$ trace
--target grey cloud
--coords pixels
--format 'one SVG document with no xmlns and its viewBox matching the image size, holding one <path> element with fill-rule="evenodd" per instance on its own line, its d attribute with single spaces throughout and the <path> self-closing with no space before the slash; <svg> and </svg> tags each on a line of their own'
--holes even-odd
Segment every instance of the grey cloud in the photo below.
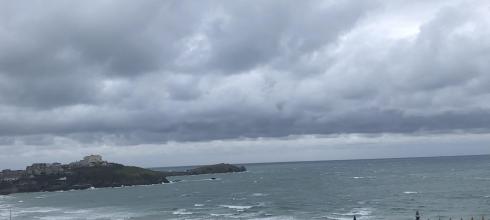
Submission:
<svg viewBox="0 0 490 220">
<path fill-rule="evenodd" d="M 417 32 L 408 37 L 389 38 L 388 33 L 377 32 L 384 24 L 377 24 L 376 16 L 392 19 L 407 2 L 394 0 L 388 8 L 383 2 L 335 1 L 278 2 L 246 1 L 221 2 L 217 1 L 196 2 L 188 1 L 100 1 L 96 3 L 79 2 L 75 3 L 52 2 L 48 5 L 40 1 L 28 4 L 11 1 L 1 3 L 0 15 L 0 145 L 10 145 L 17 140 L 29 145 L 49 145 L 58 137 L 65 137 L 82 144 L 114 144 L 119 145 L 242 138 L 278 137 L 306 134 L 451 132 L 455 130 L 470 132 L 488 132 L 490 108 L 485 102 L 489 97 L 490 20 L 487 9 L 476 4 L 459 11 L 460 2 L 452 1 L 421 20 Z"/>
</svg>

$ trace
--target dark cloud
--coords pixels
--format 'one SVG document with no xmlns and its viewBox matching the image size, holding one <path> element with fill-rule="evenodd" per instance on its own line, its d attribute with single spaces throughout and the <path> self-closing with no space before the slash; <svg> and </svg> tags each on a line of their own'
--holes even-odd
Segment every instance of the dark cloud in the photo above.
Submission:
<svg viewBox="0 0 490 220">
<path fill-rule="evenodd" d="M 147 1 L 49 2 L 36 1 L 28 3 L 3 1 L 0 10 L 0 144 L 9 145 L 20 139 L 25 144 L 48 145 L 57 141 L 56 137 L 65 137 L 82 144 L 115 144 L 120 145 L 158 143 L 169 141 L 199 141 L 249 137 L 254 138 L 309 134 L 451 132 L 457 130 L 472 132 L 489 131 L 490 107 L 487 103 L 490 85 L 490 21 L 488 5 L 474 3 L 462 9 L 458 1 L 424 3 L 396 1 L 390 3 L 349 1 L 307 1 L 299 4 L 295 1 L 225 1 Z"/>
</svg>

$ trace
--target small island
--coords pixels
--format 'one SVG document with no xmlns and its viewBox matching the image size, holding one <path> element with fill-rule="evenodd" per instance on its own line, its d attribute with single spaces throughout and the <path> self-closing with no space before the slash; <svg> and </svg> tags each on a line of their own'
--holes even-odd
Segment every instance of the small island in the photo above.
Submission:
<svg viewBox="0 0 490 220">
<path fill-rule="evenodd" d="M 140 185 L 149 185 L 154 184 L 169 183 L 166 177 L 171 176 L 194 175 L 215 173 L 238 172 L 246 171 L 245 167 L 228 164 L 220 164 L 203 166 L 188 170 L 172 172 L 164 171 L 164 172 L 132 166 L 127 166 L 120 164 L 104 161 L 100 155 L 91 155 L 83 158 L 83 160 L 67 164 L 55 163 L 36 163 L 29 166 L 24 170 L 4 170 L 0 172 L 0 195 L 24 192 L 59 191 L 85 189 L 91 188 L 114 187 Z"/>
</svg>

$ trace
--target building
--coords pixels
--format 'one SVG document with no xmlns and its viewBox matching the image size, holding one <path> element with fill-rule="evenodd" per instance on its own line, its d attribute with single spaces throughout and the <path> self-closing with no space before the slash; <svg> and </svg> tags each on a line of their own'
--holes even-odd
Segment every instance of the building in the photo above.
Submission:
<svg viewBox="0 0 490 220">
<path fill-rule="evenodd" d="M 0 182 L 4 182 L 15 181 L 22 178 L 34 178 L 35 176 L 50 175 L 55 175 L 60 176 L 70 174 L 72 168 L 86 167 L 101 166 L 106 166 L 110 164 L 106 161 L 102 160 L 102 156 L 98 155 L 91 155 L 83 157 L 83 160 L 64 165 L 60 163 L 35 163 L 30 166 L 27 166 L 25 170 L 10 170 L 8 169 L 0 171 Z M 58 180 L 62 181 L 66 181 L 66 177 L 62 177 Z"/>
<path fill-rule="evenodd" d="M 80 161 L 83 165 L 88 166 L 92 166 L 103 163 L 102 156 L 98 155 L 92 155 L 88 156 L 85 156 L 83 160 Z"/>
<path fill-rule="evenodd" d="M 35 163 L 30 166 L 27 167 L 26 170 L 27 175 L 35 175 L 33 176 L 40 175 L 55 175 L 62 174 L 64 171 L 62 164 L 58 163 Z"/>
<path fill-rule="evenodd" d="M 0 181 L 13 181 L 17 180 L 23 176 L 25 175 L 25 171 L 21 170 L 15 170 L 5 169 L 7 170 L 2 170 L 0 173 Z"/>
<path fill-rule="evenodd" d="M 82 160 L 75 162 L 69 164 L 70 167 L 86 167 L 99 166 L 103 166 L 107 165 L 107 162 L 102 160 L 102 156 L 98 155 L 88 155 L 90 156 L 85 156 Z"/>
</svg>

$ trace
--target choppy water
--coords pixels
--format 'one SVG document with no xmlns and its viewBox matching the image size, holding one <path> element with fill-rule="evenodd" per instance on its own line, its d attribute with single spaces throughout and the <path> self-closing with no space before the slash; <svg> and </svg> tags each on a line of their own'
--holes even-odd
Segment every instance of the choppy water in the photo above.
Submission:
<svg viewBox="0 0 490 220">
<path fill-rule="evenodd" d="M 13 220 L 29 219 L 61 219 L 65 220 L 80 219 L 262 219 L 352 219 L 352 215 L 357 215 L 359 219 L 413 219 L 414 211 L 419 209 L 425 218 L 436 219 L 441 214 L 442 218 L 467 216 L 490 216 L 490 156 L 371 160 L 289 163 L 246 165 L 249 171 L 244 173 L 222 174 L 169 178 L 183 181 L 169 184 L 61 192 L 26 193 L 0 197 L 0 219 L 8 219 L 8 209 L 12 208 Z"/>
</svg>

